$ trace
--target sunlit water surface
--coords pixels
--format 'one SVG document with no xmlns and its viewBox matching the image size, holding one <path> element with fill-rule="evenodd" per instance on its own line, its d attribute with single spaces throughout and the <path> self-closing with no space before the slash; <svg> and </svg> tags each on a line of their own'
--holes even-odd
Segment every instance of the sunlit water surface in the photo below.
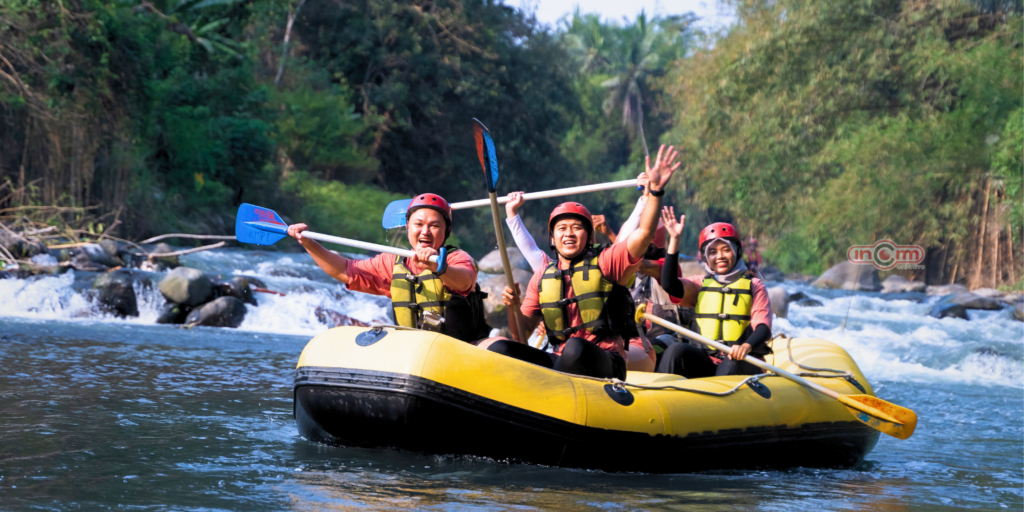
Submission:
<svg viewBox="0 0 1024 512">
<path fill-rule="evenodd" d="M 972 321 L 927 318 L 933 297 L 920 302 L 884 300 L 879 294 L 824 292 L 787 282 L 790 291 L 803 291 L 825 303 L 821 308 L 790 307 L 789 319 L 777 321 L 775 332 L 826 338 L 843 345 L 859 363 L 881 397 L 916 410 L 921 420 L 915 435 L 905 442 L 883 436 L 861 467 L 843 470 L 738 471 L 663 475 L 611 473 L 508 464 L 481 458 L 432 456 L 395 451 L 331 447 L 310 443 L 298 436 L 292 417 L 292 377 L 298 355 L 309 338 L 325 329 L 312 311 L 322 306 L 368 321 L 384 318 L 387 309 L 379 299 L 349 292 L 319 272 L 306 255 L 226 251 L 191 255 L 185 263 L 213 273 L 254 275 L 288 296 L 259 295 L 240 330 L 153 326 L 162 301 L 157 292 L 140 290 L 140 318 L 120 321 L 103 315 L 76 290 L 88 286 L 90 276 L 69 274 L 23 281 L 0 280 L 0 452 L 0 509 L 65 509 L 136 508 L 157 510 L 406 509 L 469 510 L 541 509 L 564 510 L 892 510 L 929 509 L 1022 510 L 1024 498 L 1024 323 L 1013 321 L 1007 311 L 971 312 Z M 630 450 L 630 446 L 602 446 L 595 449 Z"/>
</svg>

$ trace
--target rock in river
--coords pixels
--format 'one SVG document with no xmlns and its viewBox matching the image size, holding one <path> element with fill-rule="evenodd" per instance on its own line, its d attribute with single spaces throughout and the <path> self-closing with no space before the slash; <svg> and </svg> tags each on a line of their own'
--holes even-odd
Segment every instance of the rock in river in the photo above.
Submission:
<svg viewBox="0 0 1024 512">
<path fill-rule="evenodd" d="M 947 303 L 958 304 L 967 309 L 994 310 L 1002 309 L 1004 306 L 1002 302 L 998 300 L 978 295 L 972 292 L 961 292 L 943 298 L 939 303 Z"/>
<path fill-rule="evenodd" d="M 507 310 L 503 303 L 501 294 L 506 285 L 506 279 L 504 274 L 492 277 L 480 283 L 481 290 L 489 295 L 484 300 L 486 317 L 488 324 L 495 328 L 507 327 L 508 323 L 507 314 Z M 532 276 L 530 272 L 520 269 L 513 269 L 513 277 L 520 287 L 520 289 L 524 294 Z"/>
<path fill-rule="evenodd" d="M 246 308 L 242 301 L 234 297 L 220 297 L 193 310 L 187 315 L 185 323 L 190 326 L 230 327 L 235 329 L 243 322 L 246 312 Z"/>
<path fill-rule="evenodd" d="M 478 265 L 480 271 L 485 273 L 496 274 L 502 274 L 504 271 L 500 253 L 498 250 L 494 250 L 479 260 Z M 513 270 L 517 269 L 532 272 L 529 263 L 517 248 L 508 247 L 507 252 L 510 264 Z"/>
<path fill-rule="evenodd" d="M 927 287 L 926 283 L 915 281 L 911 281 L 899 275 L 894 274 L 886 278 L 882 283 L 882 293 L 920 292 L 924 292 Z"/>
<path fill-rule="evenodd" d="M 940 319 L 949 317 L 969 320 L 966 309 L 963 305 L 945 302 L 940 302 L 929 312 L 929 316 Z"/>
<path fill-rule="evenodd" d="M 950 284 L 946 285 L 934 285 L 926 287 L 926 294 L 930 296 L 937 295 L 948 295 L 960 292 L 966 292 L 969 290 L 966 286 L 959 284 Z"/>
<path fill-rule="evenodd" d="M 249 278 L 242 276 L 235 276 L 228 280 L 220 281 L 213 285 L 218 296 L 229 296 L 237 298 L 246 304 L 258 305 L 251 287 Z"/>
<path fill-rule="evenodd" d="M 104 309 L 118 316 L 138 316 L 137 297 L 133 286 L 138 278 L 131 270 L 120 269 L 115 271 L 107 272 L 97 277 L 92 287 L 98 291 L 98 301 Z M 148 278 L 142 278 L 145 282 L 149 283 Z"/>
<path fill-rule="evenodd" d="M 789 297 L 787 291 L 781 286 L 768 288 L 767 291 L 770 302 L 771 309 L 775 316 L 779 318 L 787 318 L 788 313 Z"/>
<path fill-rule="evenodd" d="M 192 308 L 180 304 L 167 303 L 155 323 L 162 324 L 183 324 Z"/>
<path fill-rule="evenodd" d="M 169 302 L 191 306 L 196 306 L 209 300 L 213 295 L 213 289 L 209 278 L 200 271 L 196 269 L 185 267 L 178 267 L 171 271 L 159 284 L 159 289 L 162 294 Z"/>
<path fill-rule="evenodd" d="M 862 291 L 879 291 L 881 287 L 877 269 L 871 265 L 855 264 L 848 261 L 844 261 L 832 267 L 811 284 L 819 288 L 838 289 Z"/>
</svg>

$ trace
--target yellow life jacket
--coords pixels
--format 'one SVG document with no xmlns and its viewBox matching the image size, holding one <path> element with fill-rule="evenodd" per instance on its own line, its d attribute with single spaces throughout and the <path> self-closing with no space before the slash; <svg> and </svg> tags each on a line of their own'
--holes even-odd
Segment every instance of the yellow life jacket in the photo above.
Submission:
<svg viewBox="0 0 1024 512">
<path fill-rule="evenodd" d="M 570 269 L 559 270 L 557 260 L 547 266 L 538 285 L 539 303 L 548 335 L 553 341 L 564 342 L 576 331 L 583 330 L 597 334 L 620 334 L 626 339 L 636 335 L 636 327 L 632 317 L 632 301 L 627 288 L 610 281 L 602 275 L 599 265 L 600 248 L 586 256 L 570 263 Z M 570 326 L 567 305 L 576 303 L 582 320 L 580 325 Z M 570 286 L 574 293 L 573 298 L 568 298 L 563 279 L 566 274 L 570 275 Z"/>
<path fill-rule="evenodd" d="M 750 323 L 753 298 L 751 275 L 748 273 L 738 280 L 724 287 L 710 275 L 705 277 L 695 308 L 696 318 L 701 334 L 712 339 L 731 345 L 741 340 Z"/>
<path fill-rule="evenodd" d="M 390 291 L 396 324 L 404 327 L 421 328 L 424 311 L 431 311 L 444 318 L 445 310 L 451 300 L 452 294 L 443 284 L 439 275 L 427 269 L 415 276 L 402 262 L 400 257 L 394 265 Z"/>
</svg>

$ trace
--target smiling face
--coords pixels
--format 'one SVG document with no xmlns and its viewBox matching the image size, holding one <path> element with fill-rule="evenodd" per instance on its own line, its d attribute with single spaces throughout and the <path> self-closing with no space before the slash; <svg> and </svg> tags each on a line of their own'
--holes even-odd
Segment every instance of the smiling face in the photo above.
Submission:
<svg viewBox="0 0 1024 512">
<path fill-rule="evenodd" d="M 445 239 L 446 223 L 444 216 L 436 210 L 428 208 L 419 208 L 410 215 L 407 222 L 408 242 L 414 250 L 421 248 L 431 248 L 438 250 L 442 247 Z"/>
<path fill-rule="evenodd" d="M 553 226 L 551 234 L 552 244 L 559 255 L 566 259 L 571 259 L 582 253 L 589 243 L 587 226 L 583 220 L 575 217 L 567 217 L 557 221 Z"/>
<path fill-rule="evenodd" d="M 710 268 L 719 274 L 723 274 L 728 273 L 732 269 L 736 262 L 736 254 L 729 245 L 723 240 L 719 239 L 712 242 L 707 250 L 706 258 Z"/>
</svg>

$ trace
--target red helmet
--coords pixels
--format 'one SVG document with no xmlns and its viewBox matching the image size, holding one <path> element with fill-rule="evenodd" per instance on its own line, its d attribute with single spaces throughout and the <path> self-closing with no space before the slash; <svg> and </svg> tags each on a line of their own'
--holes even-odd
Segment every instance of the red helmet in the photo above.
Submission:
<svg viewBox="0 0 1024 512">
<path fill-rule="evenodd" d="M 588 233 L 591 238 L 587 243 L 593 243 L 593 221 L 592 216 L 588 209 L 579 203 L 573 202 L 567 202 L 559 205 L 553 210 L 549 218 L 549 234 L 550 234 L 556 221 L 559 217 L 568 216 L 574 216 L 584 220 Z"/>
<path fill-rule="evenodd" d="M 451 207 L 447 201 L 439 195 L 427 193 L 416 196 L 409 205 L 406 215 L 407 220 L 417 210 L 423 208 L 431 209 L 440 212 L 446 221 L 446 239 L 450 235 L 452 222 L 452 211 Z"/>
<path fill-rule="evenodd" d="M 703 255 L 705 245 L 716 239 L 723 238 L 731 239 L 736 245 L 738 251 L 742 254 L 743 245 L 737 230 L 734 226 L 729 223 L 722 222 L 718 222 L 709 225 L 702 230 L 699 237 L 699 253 Z"/>
</svg>

